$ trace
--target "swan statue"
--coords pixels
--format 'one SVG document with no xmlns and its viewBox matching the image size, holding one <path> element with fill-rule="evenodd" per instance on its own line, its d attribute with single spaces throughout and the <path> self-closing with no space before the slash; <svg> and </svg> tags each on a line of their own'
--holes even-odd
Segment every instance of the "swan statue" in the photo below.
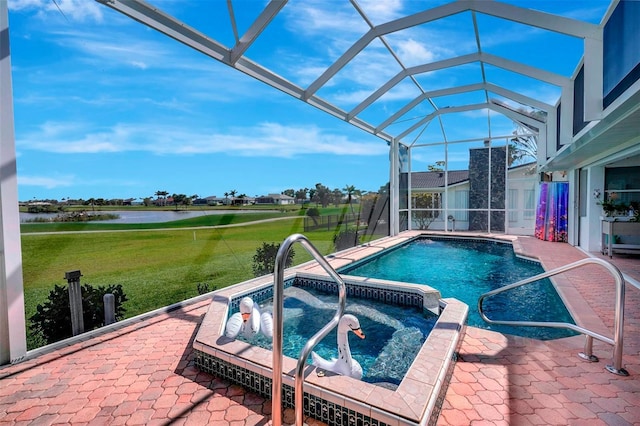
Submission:
<svg viewBox="0 0 640 426">
<path fill-rule="evenodd" d="M 239 308 L 240 312 L 233 314 L 227 322 L 225 330 L 225 335 L 233 340 L 241 333 L 245 338 L 250 339 L 261 333 L 268 338 L 273 338 L 273 319 L 271 313 L 267 312 L 261 313 L 257 304 L 249 297 L 245 297 L 240 301 Z"/>
<path fill-rule="evenodd" d="M 346 314 L 341 317 L 338 326 L 337 336 L 338 354 L 338 359 L 333 358 L 329 361 L 324 359 L 314 352 L 311 353 L 312 359 L 312 364 L 316 367 L 342 375 L 352 377 L 356 379 L 361 379 L 363 374 L 362 366 L 356 360 L 352 358 L 348 340 L 347 333 L 351 331 L 363 340 L 366 335 L 362 332 L 359 321 L 354 315 Z"/>
</svg>

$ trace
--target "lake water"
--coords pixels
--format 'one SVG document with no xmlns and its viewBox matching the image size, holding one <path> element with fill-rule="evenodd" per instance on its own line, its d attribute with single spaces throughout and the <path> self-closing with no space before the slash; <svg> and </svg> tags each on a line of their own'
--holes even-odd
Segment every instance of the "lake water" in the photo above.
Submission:
<svg viewBox="0 0 640 426">
<path fill-rule="evenodd" d="M 118 219 L 99 221 L 93 223 L 118 223 L 122 224 L 141 223 L 160 223 L 186 219 L 208 215 L 240 214 L 251 213 L 256 213 L 256 210 L 201 210 L 192 209 L 188 210 L 168 211 L 105 211 L 101 213 L 119 215 Z M 37 217 L 50 218 L 58 217 L 58 213 L 30 213 L 20 212 L 20 222 L 24 223 Z"/>
</svg>

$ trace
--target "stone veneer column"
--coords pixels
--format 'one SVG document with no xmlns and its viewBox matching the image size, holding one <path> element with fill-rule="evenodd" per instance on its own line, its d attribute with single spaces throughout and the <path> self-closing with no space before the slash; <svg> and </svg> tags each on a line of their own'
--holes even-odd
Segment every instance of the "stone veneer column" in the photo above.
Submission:
<svg viewBox="0 0 640 426">
<path fill-rule="evenodd" d="M 488 215 L 486 209 L 505 209 L 505 198 L 506 188 L 505 169 L 506 151 L 505 147 L 470 149 L 469 176 L 470 185 L 469 196 L 469 209 L 485 209 L 485 211 L 469 211 L 469 231 L 488 231 Z M 504 232 L 505 212 L 491 212 L 491 231 Z M 489 163 L 491 163 L 491 170 L 489 174 Z M 491 188 L 488 187 L 491 181 Z"/>
</svg>

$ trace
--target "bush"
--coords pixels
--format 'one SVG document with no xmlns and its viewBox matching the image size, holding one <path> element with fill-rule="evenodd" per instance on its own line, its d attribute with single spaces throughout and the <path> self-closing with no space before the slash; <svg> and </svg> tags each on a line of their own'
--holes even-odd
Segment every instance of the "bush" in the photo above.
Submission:
<svg viewBox="0 0 640 426">
<path fill-rule="evenodd" d="M 319 217 L 320 215 L 319 209 L 314 207 L 312 207 L 307 209 L 306 215 L 310 217 Z"/>
<path fill-rule="evenodd" d="M 67 287 L 55 285 L 46 302 L 37 306 L 37 313 L 30 317 L 31 327 L 34 333 L 42 336 L 47 343 L 53 343 L 72 336 L 71 319 L 71 310 L 69 304 L 69 291 Z M 100 286 L 95 288 L 89 284 L 85 284 L 81 286 L 84 328 L 86 332 L 104 326 L 104 295 L 110 293 L 115 295 L 115 317 L 117 321 L 123 319 L 125 311 L 123 304 L 128 300 L 122 289 L 121 285 L 110 285 L 106 287 Z"/>
<path fill-rule="evenodd" d="M 197 283 L 197 290 L 199 295 L 201 295 L 217 290 L 217 286 L 214 285 L 210 287 L 208 283 Z"/>
<path fill-rule="evenodd" d="M 334 246 L 337 252 L 349 248 L 354 247 L 360 244 L 358 232 L 355 230 L 344 230 L 334 235 L 333 240 Z"/>
<path fill-rule="evenodd" d="M 262 246 L 257 249 L 253 259 L 254 262 L 252 266 L 253 272 L 255 277 L 270 274 L 274 272 L 275 262 L 278 251 L 280 247 L 280 243 L 270 243 L 263 242 Z M 291 267 L 295 253 L 293 249 L 291 249 L 288 254 L 285 263 L 285 267 Z"/>
</svg>

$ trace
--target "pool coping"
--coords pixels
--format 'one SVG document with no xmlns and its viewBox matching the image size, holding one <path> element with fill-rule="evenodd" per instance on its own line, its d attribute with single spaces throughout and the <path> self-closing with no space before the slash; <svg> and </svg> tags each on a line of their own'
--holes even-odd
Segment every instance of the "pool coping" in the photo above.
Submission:
<svg viewBox="0 0 640 426">
<path fill-rule="evenodd" d="M 439 292 L 426 286 L 360 277 L 342 276 L 346 283 L 388 289 L 392 287 L 399 290 L 420 293 L 438 293 L 437 306 L 433 306 L 433 300 L 425 302 L 424 309 L 438 310 L 439 318 L 401 383 L 395 390 L 347 377 L 330 374 L 319 376 L 315 367 L 309 366 L 305 368 L 305 414 L 330 424 L 344 424 L 341 419 L 332 423 L 329 411 L 337 412 L 375 424 L 399 425 L 415 425 L 432 424 L 437 420 L 465 329 L 468 306 L 455 299 L 439 299 Z M 232 303 L 247 294 L 274 285 L 271 276 L 264 276 L 217 291 L 212 301 L 195 338 L 193 347 L 196 352 L 196 364 L 201 370 L 233 380 L 269 397 L 271 396 L 272 354 L 270 350 L 263 349 L 238 340 L 232 340 L 224 337 L 224 328 Z M 294 377 L 297 361 L 283 356 L 283 404 L 293 406 Z M 297 278 L 327 280 L 327 274 L 313 274 L 295 269 L 285 273 L 285 281 Z M 322 407 L 319 413 L 315 412 L 313 401 Z"/>
<path fill-rule="evenodd" d="M 437 370 L 439 378 L 432 377 L 425 381 L 424 377 L 415 382 L 411 378 L 403 389 L 408 391 L 400 397 L 391 393 L 375 392 L 376 397 L 371 396 L 368 390 L 361 391 L 360 387 L 366 384 L 358 381 L 356 386 L 349 389 L 350 393 L 356 394 L 353 402 L 345 401 L 350 412 L 359 415 L 363 412 L 378 416 L 381 424 L 403 425 L 408 424 L 433 424 L 437 420 L 447 386 L 466 327 L 465 323 L 469 308 L 466 304 L 454 299 L 442 300 L 441 312 L 446 312 L 446 307 L 461 304 L 464 308 L 464 320 L 456 328 L 456 343 L 445 357 L 442 352 L 438 354 L 430 354 L 432 360 L 443 357 L 450 364 L 447 368 L 435 369 L 433 363 L 420 374 L 428 375 Z M 384 238 L 331 254 L 325 257 L 334 269 L 340 269 L 386 250 L 416 239 L 434 237 L 445 239 L 475 239 L 510 244 L 516 256 L 522 259 L 539 263 L 545 271 L 550 269 L 537 258 L 528 255 L 521 242 L 523 237 L 491 233 L 430 231 L 406 231 L 397 236 Z M 576 318 L 576 308 L 582 311 L 579 307 L 581 298 L 577 298 L 565 291 L 567 284 L 567 278 L 555 276 L 550 279 L 572 316 Z M 289 270 L 285 280 L 296 276 L 296 274 L 326 276 L 324 269 L 314 261 L 310 261 Z M 283 379 L 285 397 L 292 398 L 293 386 L 293 378 L 296 362 L 285 357 L 283 368 L 285 375 Z M 309 403 L 306 396 L 308 387 L 335 402 L 336 395 L 332 394 L 331 389 L 323 388 L 314 379 L 313 370 L 306 375 L 308 380 L 305 384 L 305 411 Z M 271 276 L 267 276 L 245 282 L 222 290 L 228 292 L 241 291 L 244 285 L 251 287 L 259 283 L 267 285 L 272 282 Z M 244 346 L 228 352 L 229 347 L 215 347 L 214 352 L 228 358 L 233 351 L 255 356 L 255 349 Z M 261 363 L 257 366 L 252 362 L 247 363 L 247 369 L 259 370 L 265 366 L 271 367 L 271 352 L 266 357 L 262 355 Z M 379 403 L 388 401 L 395 405 L 395 412 L 386 414 L 380 411 Z M 227 318 L 229 301 L 225 300 L 222 306 L 216 308 L 216 317 Z M 346 279 L 358 279 L 362 282 L 385 281 L 340 274 Z M 355 380 L 343 377 L 337 378 L 324 377 L 324 381 L 335 387 L 340 386 L 330 380 Z M 207 345 L 201 345 L 202 341 L 197 335 L 194 347 L 196 352 L 204 350 Z M 435 332 L 433 342 L 440 338 L 439 334 L 447 322 L 445 316 L 441 326 Z M 308 412 L 304 413 L 330 424 L 335 424 Z M 427 393 L 431 398 L 415 397 Z M 416 414 L 422 410 L 423 415 L 420 419 Z M 407 401 L 411 401 L 413 408 L 408 408 Z M 450 334 L 442 340 L 452 339 Z M 404 283 L 397 283 L 412 286 L 416 284 Z M 224 324 L 217 322 L 218 329 Z M 438 395 L 436 387 L 441 388 Z"/>
</svg>

